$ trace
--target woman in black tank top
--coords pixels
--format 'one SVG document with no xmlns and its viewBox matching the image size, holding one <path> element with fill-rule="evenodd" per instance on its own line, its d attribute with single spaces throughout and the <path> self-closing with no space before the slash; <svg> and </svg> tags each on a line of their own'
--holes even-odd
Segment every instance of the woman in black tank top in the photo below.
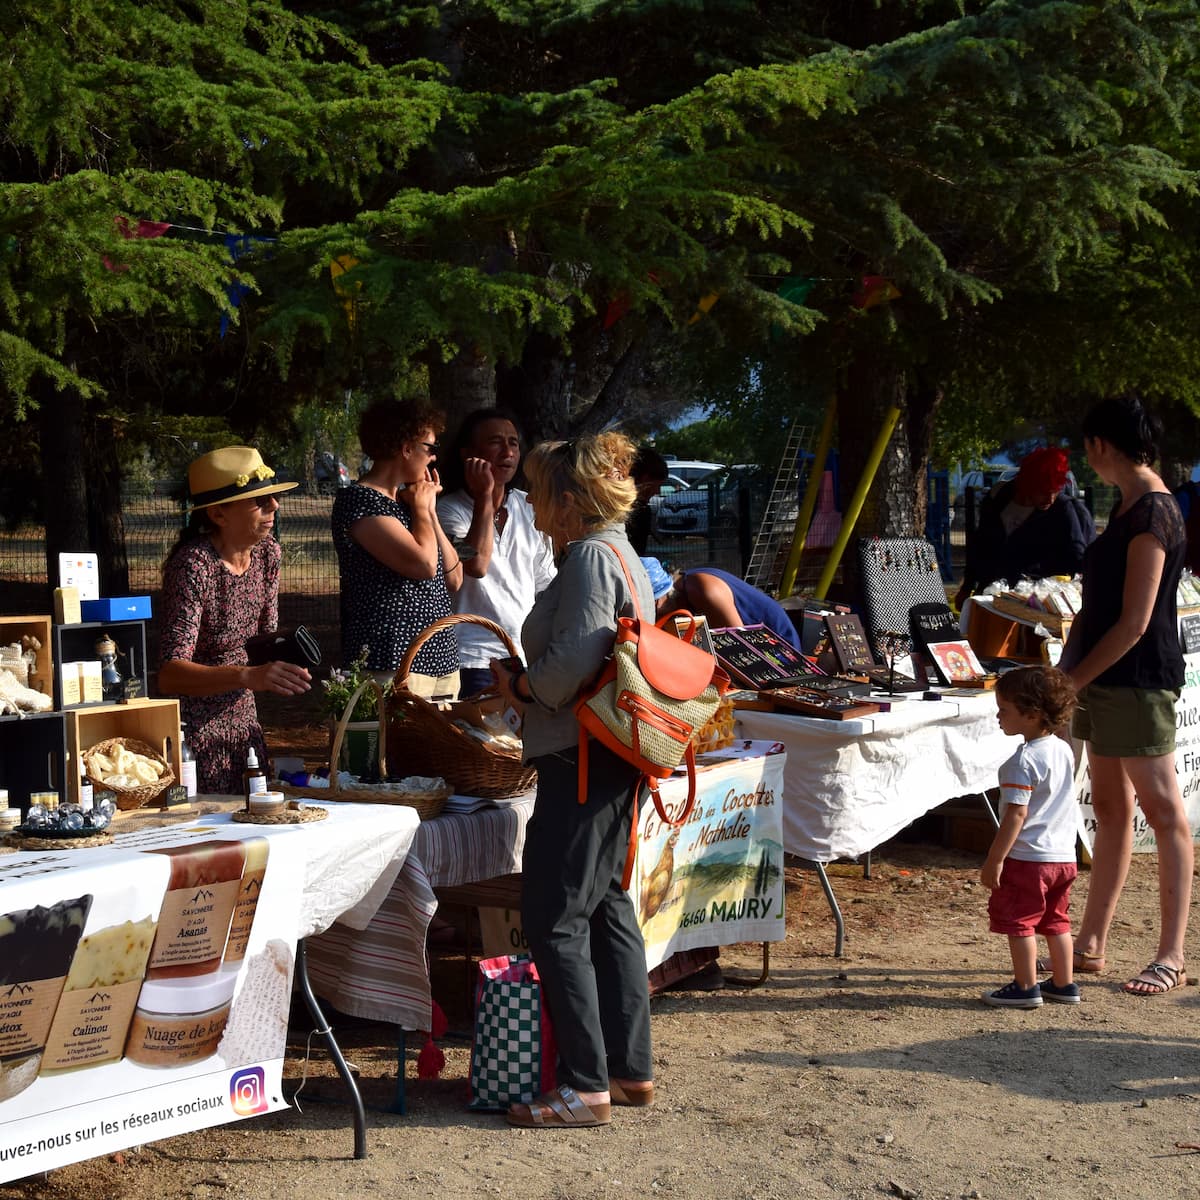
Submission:
<svg viewBox="0 0 1200 1200">
<path fill-rule="evenodd" d="M 1192 835 L 1176 776 L 1174 749 L 1174 703 L 1184 680 L 1174 598 L 1186 550 L 1184 528 L 1177 502 L 1150 464 L 1157 458 L 1157 423 L 1135 398 L 1104 401 L 1089 412 L 1083 428 L 1087 460 L 1102 480 L 1119 488 L 1121 501 L 1103 534 L 1088 549 L 1083 568 L 1083 608 L 1075 623 L 1061 664 L 1080 690 L 1080 711 L 1075 724 L 1076 735 L 1086 739 L 1096 822 L 1089 893 L 1075 944 L 1075 970 L 1097 973 L 1103 970 L 1107 935 L 1127 873 L 1132 849 L 1134 805 L 1139 804 L 1157 842 L 1162 922 L 1155 959 L 1124 988 L 1135 995 L 1158 995 L 1184 983 L 1184 947 L 1193 865 Z"/>
</svg>

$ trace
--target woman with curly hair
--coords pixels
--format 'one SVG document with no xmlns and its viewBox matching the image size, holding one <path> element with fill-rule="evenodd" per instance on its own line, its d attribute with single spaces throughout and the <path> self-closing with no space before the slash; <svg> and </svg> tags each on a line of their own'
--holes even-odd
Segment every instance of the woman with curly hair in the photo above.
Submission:
<svg viewBox="0 0 1200 1200">
<path fill-rule="evenodd" d="M 359 434 L 363 452 L 373 460 L 369 471 L 353 485 L 338 492 L 332 511 L 332 531 L 339 562 L 343 661 L 349 664 L 366 651 L 366 665 L 383 683 L 390 679 L 416 636 L 452 610 L 450 596 L 462 583 L 462 567 L 438 520 L 435 503 L 442 489 L 436 468 L 437 436 L 445 426 L 443 415 L 424 400 L 386 401 L 374 403 L 360 415 Z M 458 647 L 453 628 L 444 629 L 424 643 L 417 655 L 407 684 L 414 695 L 458 695 Z"/>
<path fill-rule="evenodd" d="M 611 1104 L 647 1105 L 653 1100 L 648 986 L 644 944 L 632 902 L 621 884 L 625 857 L 640 798 L 639 771 L 598 743 L 590 744 L 585 795 L 579 789 L 579 727 L 573 707 L 613 649 L 619 616 L 634 616 L 635 604 L 621 559 L 636 589 L 636 609 L 650 615 L 655 607 L 648 576 L 627 538 L 624 523 L 637 495 L 630 473 L 636 447 L 623 435 L 612 433 L 536 446 L 524 462 L 537 528 L 551 538 L 559 559 L 557 575 L 538 596 L 521 630 L 527 669 L 507 659 L 492 662 L 501 694 L 524 713 L 524 752 L 538 770 L 537 798 L 527 831 L 523 858 L 521 919 L 554 1016 L 559 1055 L 559 1087 L 531 1103 L 514 1105 L 507 1114 L 510 1124 L 534 1128 L 608 1125 Z"/>
</svg>

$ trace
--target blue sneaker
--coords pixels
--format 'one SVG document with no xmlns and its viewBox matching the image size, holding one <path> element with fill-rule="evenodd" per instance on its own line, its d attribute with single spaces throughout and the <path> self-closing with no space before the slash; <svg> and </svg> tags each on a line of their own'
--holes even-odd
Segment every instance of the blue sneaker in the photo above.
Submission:
<svg viewBox="0 0 1200 1200">
<path fill-rule="evenodd" d="M 1014 979 L 999 989 L 985 994 L 981 997 L 985 1004 L 995 1007 L 1010 1007 L 1028 1009 L 1040 1007 L 1043 1003 L 1041 986 L 1037 982 L 1030 989 L 1022 989 Z"/>
<path fill-rule="evenodd" d="M 1054 985 L 1051 977 L 1039 983 L 1041 994 L 1046 1001 L 1065 1004 L 1079 1004 L 1082 998 L 1078 985 L 1073 982 L 1060 988 Z"/>
</svg>

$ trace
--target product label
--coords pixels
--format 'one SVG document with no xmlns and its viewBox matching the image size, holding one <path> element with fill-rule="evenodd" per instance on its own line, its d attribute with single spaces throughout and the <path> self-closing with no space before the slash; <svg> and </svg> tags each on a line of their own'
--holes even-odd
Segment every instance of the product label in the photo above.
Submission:
<svg viewBox="0 0 1200 1200">
<path fill-rule="evenodd" d="M 215 1053 L 228 1019 L 230 1007 L 227 1003 L 221 1008 L 206 1013 L 191 1015 L 165 1015 L 136 1010 L 130 1029 L 126 1052 L 128 1059 L 148 1067 L 169 1068 L 204 1059 Z"/>
<path fill-rule="evenodd" d="M 49 979 L 10 983 L 0 986 L 0 1060 L 22 1056 L 41 1049 L 44 1045 L 65 980 L 65 975 Z"/>
<path fill-rule="evenodd" d="M 247 785 L 247 795 L 254 795 L 265 794 L 268 789 L 265 774 L 249 778 Z"/>
<path fill-rule="evenodd" d="M 150 969 L 195 967 L 221 957 L 240 886 L 240 878 L 230 881 L 203 884 L 167 893 L 160 913 L 158 930 L 150 960 Z M 160 969 L 159 974 L 172 975 L 176 971 Z M 192 974 L 196 971 L 180 970 L 178 974 Z"/>
<path fill-rule="evenodd" d="M 228 964 L 241 962 L 245 956 L 266 871 L 269 849 L 266 839 L 256 839 L 246 842 L 246 864 L 224 954 L 224 962 Z"/>
<path fill-rule="evenodd" d="M 141 987 L 141 978 L 127 983 L 63 992 L 46 1044 L 40 1073 L 100 1064 L 120 1058 Z"/>
<path fill-rule="evenodd" d="M 195 760 L 183 760 L 181 764 L 181 782 L 185 789 L 188 799 L 197 795 L 197 766 Z"/>
</svg>

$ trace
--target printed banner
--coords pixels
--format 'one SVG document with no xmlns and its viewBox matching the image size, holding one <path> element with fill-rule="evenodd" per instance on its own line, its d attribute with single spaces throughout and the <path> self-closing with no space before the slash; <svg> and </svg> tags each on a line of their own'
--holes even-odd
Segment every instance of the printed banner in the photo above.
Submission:
<svg viewBox="0 0 1200 1200">
<path fill-rule="evenodd" d="M 725 764 L 698 772 L 695 807 L 686 823 L 677 829 L 662 821 L 651 799 L 644 804 L 639 822 L 637 860 L 630 887 L 645 941 L 648 971 L 679 950 L 752 941 L 777 941 L 785 939 L 782 824 L 784 753 L 773 753 L 764 758 L 732 758 Z M 664 785 L 663 796 L 669 817 L 682 806 L 687 794 L 677 778 Z M 701 757 L 703 762 L 713 762 L 722 752 Z"/>
<path fill-rule="evenodd" d="M 1200 654 L 1185 655 L 1185 681 L 1176 709 L 1176 735 L 1175 768 L 1193 837 L 1200 836 Z M 1096 827 L 1095 815 L 1091 803 L 1091 780 L 1086 757 L 1079 746 L 1080 758 L 1076 776 L 1076 792 L 1080 805 L 1079 836 L 1089 856 Z M 1154 852 L 1156 848 L 1154 836 L 1140 808 L 1134 807 L 1134 852 Z"/>
<path fill-rule="evenodd" d="M 304 860 L 298 840 L 263 836 L 259 826 L 204 824 L 119 836 L 115 845 L 98 850 L 54 850 L 0 857 L 0 1182 L 15 1179 L 153 1140 L 283 1108 L 282 1075 Z"/>
</svg>

